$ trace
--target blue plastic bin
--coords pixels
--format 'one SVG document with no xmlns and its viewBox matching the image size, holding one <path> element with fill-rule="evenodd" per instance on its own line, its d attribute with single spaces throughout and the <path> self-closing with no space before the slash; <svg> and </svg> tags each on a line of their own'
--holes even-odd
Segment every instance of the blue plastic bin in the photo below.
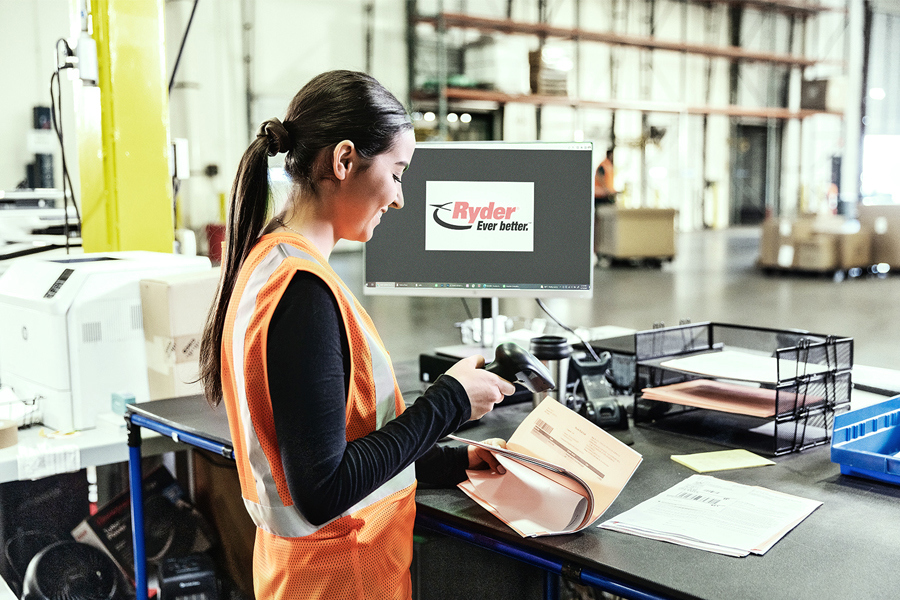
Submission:
<svg viewBox="0 0 900 600">
<path fill-rule="evenodd" d="M 900 395 L 883 402 L 835 416 L 832 440 L 831 455 L 832 462 L 839 463 L 842 474 L 863 477 L 900 485 L 900 459 L 897 455 L 900 451 Z"/>
</svg>

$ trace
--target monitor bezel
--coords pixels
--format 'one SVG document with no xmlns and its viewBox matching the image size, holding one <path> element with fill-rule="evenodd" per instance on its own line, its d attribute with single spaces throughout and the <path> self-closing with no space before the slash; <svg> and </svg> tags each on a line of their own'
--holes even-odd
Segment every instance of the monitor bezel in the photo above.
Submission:
<svg viewBox="0 0 900 600">
<path fill-rule="evenodd" d="M 590 263 L 588 289 L 528 288 L 484 287 L 480 288 L 452 287 L 460 284 L 454 284 L 450 287 L 397 287 L 396 283 L 386 282 L 370 286 L 365 277 L 367 245 L 363 246 L 363 294 L 367 296 L 441 297 L 458 298 L 578 298 L 589 299 L 593 297 L 594 279 L 593 256 L 594 252 L 595 220 L 591 218 L 590 227 L 590 251 L 586 258 Z M 459 149 L 481 149 L 501 146 L 518 150 L 536 150 L 557 149 L 561 151 L 593 151 L 593 142 L 516 142 L 494 141 L 477 141 L 449 142 L 417 142 L 417 150 L 421 148 L 442 149 L 450 148 Z M 593 190 L 589 201 L 593 204 Z"/>
</svg>

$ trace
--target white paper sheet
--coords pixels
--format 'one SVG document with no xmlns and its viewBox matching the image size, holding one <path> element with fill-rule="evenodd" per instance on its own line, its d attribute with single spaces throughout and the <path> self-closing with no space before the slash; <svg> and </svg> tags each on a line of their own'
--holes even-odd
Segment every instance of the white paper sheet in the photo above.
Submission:
<svg viewBox="0 0 900 600">
<path fill-rule="evenodd" d="M 604 528 L 733 556 L 745 556 L 750 553 L 763 554 L 792 529 L 823 503 L 762 488 L 743 485 L 703 475 L 693 475 L 670 489 L 599 525 Z"/>
<path fill-rule="evenodd" d="M 664 361 L 660 365 L 666 368 L 704 375 L 708 377 L 773 384 L 777 383 L 779 362 L 782 370 L 781 377 L 787 379 L 799 374 L 803 375 L 822 373 L 827 370 L 827 366 L 784 360 L 780 361 L 774 357 L 729 350 L 719 352 L 713 352 Z"/>
</svg>

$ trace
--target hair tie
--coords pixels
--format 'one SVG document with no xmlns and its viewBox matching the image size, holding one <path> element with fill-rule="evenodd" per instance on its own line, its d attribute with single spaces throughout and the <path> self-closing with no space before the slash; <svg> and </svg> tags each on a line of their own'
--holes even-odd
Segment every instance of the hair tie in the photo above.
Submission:
<svg viewBox="0 0 900 600">
<path fill-rule="evenodd" d="M 293 145 L 290 134 L 279 119 L 275 118 L 271 118 L 262 123 L 257 134 L 257 138 L 267 138 L 268 144 L 267 152 L 269 156 L 274 156 L 279 153 L 287 152 L 291 149 Z"/>
</svg>

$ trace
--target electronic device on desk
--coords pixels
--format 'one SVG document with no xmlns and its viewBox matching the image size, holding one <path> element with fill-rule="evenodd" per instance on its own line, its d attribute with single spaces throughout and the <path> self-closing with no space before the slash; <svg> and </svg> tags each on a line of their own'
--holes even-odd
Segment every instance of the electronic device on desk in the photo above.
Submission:
<svg viewBox="0 0 900 600">
<path fill-rule="evenodd" d="M 175 557 L 164 559 L 160 564 L 158 570 L 158 582 L 160 590 L 160 600 L 217 600 L 219 596 L 214 564 L 209 555 L 196 553 L 183 557 Z"/>
<path fill-rule="evenodd" d="M 599 355 L 601 362 L 589 359 L 586 354 L 576 353 L 571 356 L 569 376 L 573 390 L 571 408 L 603 429 L 629 429 L 627 412 L 618 402 L 614 387 L 607 379 L 612 359 L 610 352 L 604 352 Z"/>
<path fill-rule="evenodd" d="M 607 380 L 620 392 L 629 394 L 633 393 L 634 382 L 636 369 L 635 352 L 635 338 L 633 334 L 595 340 L 591 340 L 588 342 L 597 354 L 608 353 L 611 357 L 606 373 Z M 576 344 L 572 349 L 583 352 L 587 351 L 583 344 Z"/>
<path fill-rule="evenodd" d="M 208 258 L 138 251 L 82 254 L 76 257 L 51 259 L 29 258 L 14 262 L 0 278 L 0 380 L 22 400 L 36 399 L 43 415 L 42 422 L 49 427 L 64 431 L 95 427 L 98 413 L 110 412 L 112 392 L 132 392 L 137 402 L 149 400 L 147 365 L 140 293 L 140 279 L 178 272 L 206 271 L 212 268 Z"/>
<path fill-rule="evenodd" d="M 64 206 L 64 199 L 62 190 L 37 188 L 39 189 L 0 190 L 0 241 L 27 241 L 31 236 L 48 233 L 62 235 L 67 228 L 70 234 L 77 233 L 79 225 L 77 213 L 73 205 Z"/>
<path fill-rule="evenodd" d="M 556 385 L 551 374 L 544 365 L 531 354 L 516 344 L 507 342 L 499 345 L 494 351 L 493 360 L 484 366 L 485 370 L 491 372 L 516 385 L 516 393 L 504 399 L 504 405 L 533 400 L 533 394 L 553 389 Z M 420 374 L 425 375 L 422 380 L 428 382 L 433 381 L 459 360 L 459 358 L 444 356 L 422 354 L 420 358 Z"/>
</svg>

